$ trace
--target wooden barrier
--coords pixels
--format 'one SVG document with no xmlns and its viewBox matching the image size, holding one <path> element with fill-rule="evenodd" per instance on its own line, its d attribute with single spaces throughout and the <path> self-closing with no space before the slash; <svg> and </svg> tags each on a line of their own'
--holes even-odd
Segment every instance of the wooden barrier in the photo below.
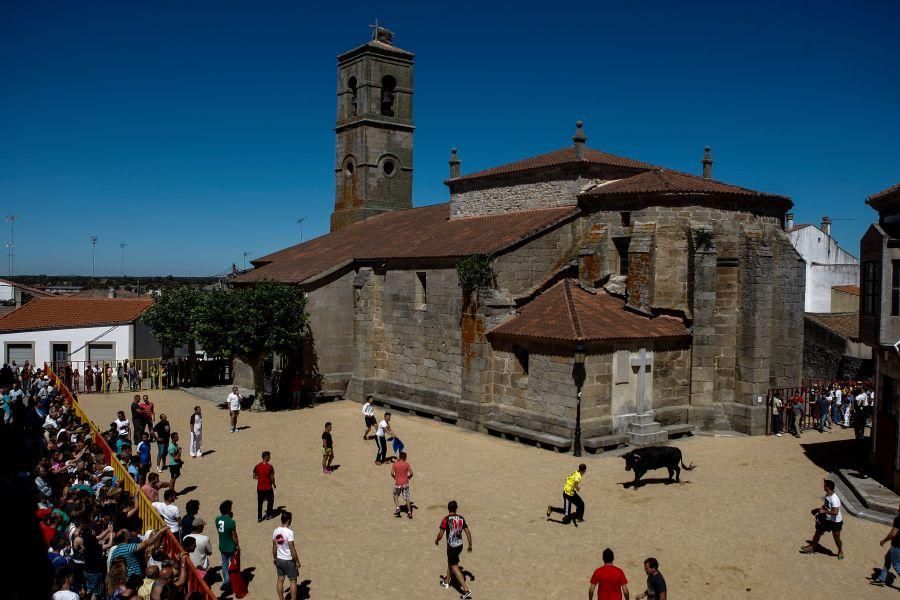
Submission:
<svg viewBox="0 0 900 600">
<path fill-rule="evenodd" d="M 142 521 L 145 531 L 150 530 L 156 531 L 165 527 L 165 523 L 148 498 L 141 489 L 139 483 L 135 481 L 104 439 L 100 430 L 80 406 L 64 383 L 45 362 L 44 371 L 58 388 L 61 395 L 79 418 L 91 428 L 95 443 L 101 447 L 107 462 L 113 469 L 115 479 L 124 482 L 125 489 L 137 498 L 139 515 Z M 198 594 L 207 600 L 216 600 L 216 596 L 205 582 L 190 558 L 184 563 L 188 571 L 186 586 L 186 598 Z M 162 546 L 169 557 L 176 561 L 184 550 L 173 533 L 169 530 L 164 536 Z"/>
</svg>

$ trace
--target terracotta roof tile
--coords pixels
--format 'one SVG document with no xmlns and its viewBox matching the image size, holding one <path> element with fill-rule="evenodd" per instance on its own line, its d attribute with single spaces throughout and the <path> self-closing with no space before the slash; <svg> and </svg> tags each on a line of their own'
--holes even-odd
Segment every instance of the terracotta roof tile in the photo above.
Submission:
<svg viewBox="0 0 900 600">
<path fill-rule="evenodd" d="M 613 195 L 648 194 L 672 195 L 683 194 L 710 194 L 744 196 L 749 198 L 772 199 L 790 203 L 790 199 L 784 196 L 757 191 L 685 173 L 662 169 L 656 169 L 633 176 L 598 185 L 580 195 L 588 198 Z"/>
<path fill-rule="evenodd" d="M 851 341 L 859 341 L 859 313 L 855 312 L 849 313 L 805 313 L 805 317 L 832 332 Z"/>
<path fill-rule="evenodd" d="M 516 316 L 493 328 L 488 334 L 494 336 L 508 336 L 568 343 L 636 339 L 689 337 L 688 333 L 682 321 L 674 317 L 664 316 L 650 318 L 625 309 L 625 302 L 602 291 L 593 292 L 580 287 L 574 279 L 564 279 L 521 308 Z"/>
<path fill-rule="evenodd" d="M 152 305 L 153 300 L 148 298 L 134 299 L 97 299 L 91 298 L 56 297 L 36 299 L 0 318 L 0 332 L 22 331 L 107 325 L 132 323 L 148 308 Z"/>
<path fill-rule="evenodd" d="M 290 283 L 301 283 L 320 274 L 356 260 L 462 257 L 474 254 L 491 254 L 522 240 L 577 213 L 576 207 L 556 208 L 506 213 L 484 216 L 449 219 L 449 205 L 445 203 L 423 207 L 383 213 L 354 224 L 346 228 L 282 250 L 252 261 L 257 268 L 234 279 L 239 283 L 270 279 Z"/>
<path fill-rule="evenodd" d="M 620 167 L 642 170 L 653 169 L 653 165 L 635 160 L 618 156 L 590 148 L 584 148 L 582 158 L 577 157 L 574 146 L 570 146 L 547 153 L 461 176 L 448 181 L 454 182 L 471 180 L 486 177 L 537 170 L 543 168 L 567 165 L 592 164 Z"/>
<path fill-rule="evenodd" d="M 860 296 L 860 286 L 856 285 L 841 285 L 839 286 L 832 286 L 832 289 L 853 295 Z"/>
<path fill-rule="evenodd" d="M 869 196 L 867 200 L 877 200 L 883 197 L 887 196 L 896 192 L 900 192 L 900 183 L 896 184 Z"/>
</svg>

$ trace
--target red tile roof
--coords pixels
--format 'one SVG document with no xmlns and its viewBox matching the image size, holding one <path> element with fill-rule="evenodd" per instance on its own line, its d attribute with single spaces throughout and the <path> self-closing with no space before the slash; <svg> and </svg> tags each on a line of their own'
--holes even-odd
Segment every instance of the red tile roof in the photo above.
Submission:
<svg viewBox="0 0 900 600">
<path fill-rule="evenodd" d="M 0 318 L 0 332 L 23 331 L 123 324 L 134 322 L 152 304 L 153 300 L 148 298 L 134 299 L 106 299 L 59 297 L 36 299 Z"/>
<path fill-rule="evenodd" d="M 356 260 L 369 260 L 411 258 L 445 258 L 460 257 L 476 254 L 492 254 L 577 214 L 576 207 L 568 207 L 514 212 L 483 216 L 449 219 L 449 204 L 442 204 L 383 213 L 354 224 L 346 228 L 282 250 L 252 261 L 257 268 L 235 278 L 235 282 L 250 282 L 268 279 L 292 283 L 301 283 L 318 275 Z"/>
<path fill-rule="evenodd" d="M 867 200 L 876 200 L 899 191 L 900 191 L 900 182 L 883 190 L 869 196 Z"/>
<path fill-rule="evenodd" d="M 887 209 L 896 209 L 897 205 L 900 200 L 900 183 L 899 183 L 869 196 L 865 202 L 875 209 L 879 211 Z"/>
<path fill-rule="evenodd" d="M 851 341 L 859 341 L 859 313 L 855 312 L 848 313 L 806 313 L 805 317 L 832 332 Z"/>
<path fill-rule="evenodd" d="M 790 203 L 790 199 L 784 196 L 761 192 L 681 172 L 661 169 L 654 169 L 634 176 L 598 185 L 580 195 L 587 198 L 614 195 L 652 194 L 657 195 L 674 195 L 685 194 L 689 195 L 706 194 L 741 196 L 753 198 L 776 200 Z"/>
<path fill-rule="evenodd" d="M 531 171 L 549 167 L 569 165 L 587 165 L 594 164 L 643 170 L 652 169 L 654 165 L 588 148 L 583 149 L 582 158 L 577 156 L 573 145 L 550 152 L 462 176 L 448 181 L 454 182 L 471 180 L 486 177 Z"/>
<path fill-rule="evenodd" d="M 841 285 L 839 286 L 832 286 L 832 289 L 853 295 L 860 296 L 860 286 L 856 285 Z"/>
<path fill-rule="evenodd" d="M 0 284 L 6 284 L 20 289 L 21 290 L 38 297 L 52 297 L 53 294 L 44 290 L 39 289 L 16 282 L 5 279 L 0 278 Z"/>
<path fill-rule="evenodd" d="M 625 302 L 602 291 L 595 292 L 584 289 L 574 279 L 564 279 L 521 308 L 516 316 L 493 328 L 488 334 L 494 336 L 508 336 L 567 343 L 637 339 L 690 337 L 681 319 L 669 316 L 647 317 L 625 309 Z"/>
</svg>

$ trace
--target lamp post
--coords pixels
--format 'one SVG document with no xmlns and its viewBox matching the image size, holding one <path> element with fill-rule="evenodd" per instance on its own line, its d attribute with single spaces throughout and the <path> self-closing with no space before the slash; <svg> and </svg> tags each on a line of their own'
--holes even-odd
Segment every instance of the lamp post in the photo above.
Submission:
<svg viewBox="0 0 900 600">
<path fill-rule="evenodd" d="M 573 379 L 576 386 L 576 396 L 577 400 L 576 409 L 576 418 L 574 435 L 573 454 L 576 458 L 582 456 L 581 439 L 581 401 L 582 389 L 585 379 L 585 358 L 586 352 L 585 347 L 582 343 L 578 343 L 574 350 Z"/>
</svg>

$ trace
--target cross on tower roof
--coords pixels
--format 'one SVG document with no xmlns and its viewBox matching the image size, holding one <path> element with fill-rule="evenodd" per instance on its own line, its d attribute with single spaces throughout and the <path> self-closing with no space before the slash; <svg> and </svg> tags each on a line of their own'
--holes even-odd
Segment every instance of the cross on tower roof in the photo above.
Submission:
<svg viewBox="0 0 900 600">
<path fill-rule="evenodd" d="M 376 41 L 380 41 L 388 44 L 392 44 L 393 36 L 393 32 L 379 25 L 377 18 L 374 24 L 370 24 L 369 26 L 372 30 L 372 40 Z"/>
</svg>

